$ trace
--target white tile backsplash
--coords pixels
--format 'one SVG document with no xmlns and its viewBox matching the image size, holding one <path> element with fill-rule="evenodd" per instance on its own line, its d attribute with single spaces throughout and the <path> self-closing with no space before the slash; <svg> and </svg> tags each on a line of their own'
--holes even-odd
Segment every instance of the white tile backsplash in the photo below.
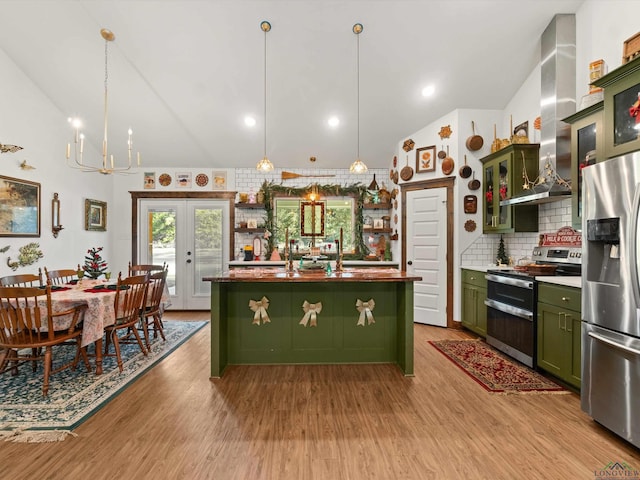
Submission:
<svg viewBox="0 0 640 480">
<path fill-rule="evenodd" d="M 515 261 L 524 257 L 531 257 L 532 250 L 537 245 L 540 234 L 555 232 L 560 228 L 572 224 L 571 209 L 571 198 L 539 205 L 539 232 L 528 232 L 503 234 L 506 253 Z M 483 234 L 461 254 L 461 265 L 476 265 L 495 264 L 501 234 Z"/>
</svg>

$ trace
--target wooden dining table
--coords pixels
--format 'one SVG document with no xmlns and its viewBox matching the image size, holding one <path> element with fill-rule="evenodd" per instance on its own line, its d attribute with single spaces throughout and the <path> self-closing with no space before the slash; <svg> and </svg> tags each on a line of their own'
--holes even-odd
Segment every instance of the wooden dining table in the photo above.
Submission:
<svg viewBox="0 0 640 480">
<path fill-rule="evenodd" d="M 83 332 L 81 338 L 81 347 L 95 343 L 95 354 L 96 374 L 102 374 L 103 344 L 104 327 L 115 324 L 115 284 L 101 280 L 83 279 L 77 283 L 63 285 L 52 289 L 51 299 L 53 312 L 60 312 L 82 304 L 87 306 L 83 318 Z M 66 329 L 69 325 L 71 315 L 58 317 L 54 319 L 56 329 Z M 171 305 L 169 292 L 166 283 L 162 298 L 163 309 Z"/>
<path fill-rule="evenodd" d="M 106 326 L 114 324 L 115 320 L 115 307 L 114 307 L 116 291 L 108 288 L 108 284 L 101 280 L 92 280 L 84 279 L 73 285 L 68 284 L 59 289 L 52 289 L 51 299 L 53 312 L 63 311 L 76 306 L 87 305 L 83 318 L 83 330 L 81 341 L 83 348 L 95 342 L 95 352 L 96 374 L 103 374 L 102 359 L 103 355 L 102 351 L 104 330 Z M 63 329 L 67 327 L 71 316 L 63 316 L 55 318 L 55 328 Z"/>
</svg>

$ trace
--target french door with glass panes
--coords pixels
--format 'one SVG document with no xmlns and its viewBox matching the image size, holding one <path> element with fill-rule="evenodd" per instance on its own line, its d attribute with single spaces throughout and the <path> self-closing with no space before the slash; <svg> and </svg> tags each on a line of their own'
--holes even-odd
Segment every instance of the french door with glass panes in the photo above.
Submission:
<svg viewBox="0 0 640 480">
<path fill-rule="evenodd" d="M 229 202 L 225 200 L 173 199 L 140 199 L 138 224 L 139 228 L 138 264 L 168 264 L 167 284 L 171 297 L 170 309 L 181 310 L 206 310 L 210 308 L 210 283 L 201 281 L 203 277 L 219 275 L 228 267 L 229 251 Z"/>
</svg>

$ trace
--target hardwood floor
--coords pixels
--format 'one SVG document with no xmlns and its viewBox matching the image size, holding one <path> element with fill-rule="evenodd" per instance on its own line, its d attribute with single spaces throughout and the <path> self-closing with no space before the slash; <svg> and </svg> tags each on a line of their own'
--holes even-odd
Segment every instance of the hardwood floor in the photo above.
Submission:
<svg viewBox="0 0 640 480">
<path fill-rule="evenodd" d="M 51 444 L 0 443 L 0 470 L 3 478 L 57 478 L 233 479 L 591 479 L 610 462 L 623 462 L 640 470 L 640 451 L 602 428 L 581 412 L 578 395 L 491 395 L 426 342 L 431 339 L 470 337 L 463 331 L 415 325 L 415 378 L 404 378 L 397 367 L 390 365 L 328 366 L 232 366 L 221 380 L 209 380 L 209 328 L 205 328 L 75 430 L 77 437 Z M 208 319 L 208 312 L 167 313 L 166 319 Z"/>
</svg>

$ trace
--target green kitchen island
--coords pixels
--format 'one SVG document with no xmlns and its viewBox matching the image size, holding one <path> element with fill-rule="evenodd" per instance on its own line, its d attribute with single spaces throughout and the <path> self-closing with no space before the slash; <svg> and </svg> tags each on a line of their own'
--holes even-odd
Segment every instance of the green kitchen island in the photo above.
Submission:
<svg viewBox="0 0 640 480">
<path fill-rule="evenodd" d="M 228 365 L 266 364 L 331 364 L 396 363 L 406 376 L 413 376 L 413 282 L 422 279 L 396 269 L 386 268 L 346 269 L 328 275 L 324 272 L 301 273 L 296 271 L 288 273 L 280 267 L 231 270 L 218 277 L 206 277 L 202 280 L 211 282 L 211 377 L 220 377 Z"/>
</svg>

